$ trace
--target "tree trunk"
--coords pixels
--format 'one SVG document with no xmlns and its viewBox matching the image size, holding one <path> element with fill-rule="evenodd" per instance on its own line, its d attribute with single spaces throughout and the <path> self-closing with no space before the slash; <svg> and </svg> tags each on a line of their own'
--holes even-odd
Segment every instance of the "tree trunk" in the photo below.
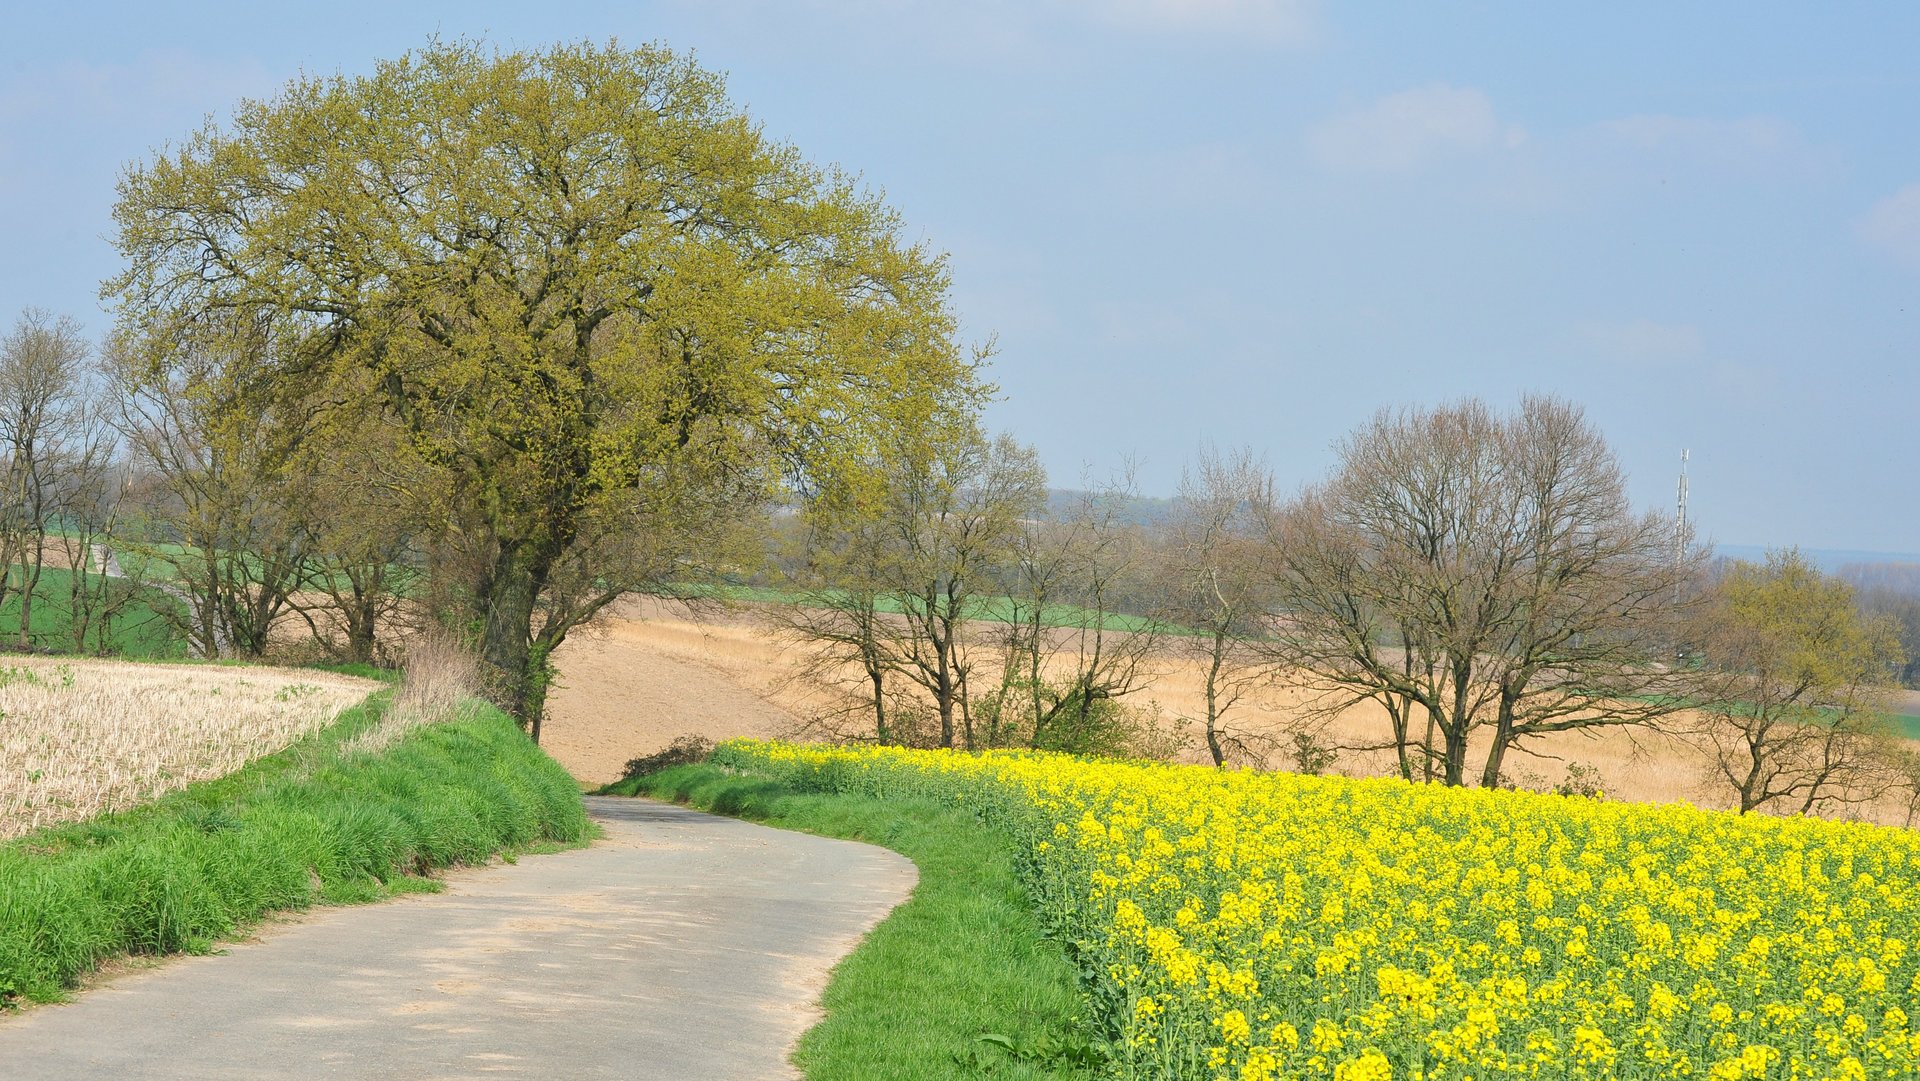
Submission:
<svg viewBox="0 0 1920 1081">
<path fill-rule="evenodd" d="M 538 742 L 541 710 L 544 702 L 544 673 L 533 672 L 532 621 L 543 574 L 538 558 L 521 546 L 503 544 L 481 598 L 484 620 L 480 655 L 490 670 L 488 697 L 517 720 Z"/>
<path fill-rule="evenodd" d="M 1758 741 L 1749 736 L 1748 744 L 1750 759 L 1750 765 L 1746 776 L 1738 788 L 1740 800 L 1739 813 L 1745 814 L 1757 807 L 1761 801 L 1760 795 L 1765 786 L 1763 778 L 1764 768 L 1764 734 Z"/>
<path fill-rule="evenodd" d="M 1469 714 L 1469 691 L 1472 668 L 1471 658 L 1455 660 L 1451 666 L 1452 672 L 1453 709 L 1450 717 L 1443 718 L 1441 727 L 1446 746 L 1444 781 L 1446 785 L 1455 787 L 1464 786 L 1464 772 L 1472 720 Z"/>
<path fill-rule="evenodd" d="M 18 635 L 18 644 L 22 651 L 30 647 L 30 631 L 32 606 L 39 574 L 39 568 L 37 563 L 30 568 L 24 564 L 21 569 L 22 579 L 20 594 L 21 605 L 20 612 L 20 623 Z"/>
<path fill-rule="evenodd" d="M 1467 753 L 1467 741 L 1463 732 L 1457 735 L 1451 727 L 1444 732 L 1446 742 L 1443 783 L 1453 787 L 1464 786 L 1464 772 Z"/>
<path fill-rule="evenodd" d="M 1497 788 L 1505 753 L 1512 741 L 1515 699 L 1503 690 L 1499 705 L 1496 727 L 1482 774 L 1481 786 L 1485 788 Z"/>
<path fill-rule="evenodd" d="M 943 689 L 937 696 L 941 731 L 941 748 L 954 749 L 955 741 L 953 703 L 952 696 Z"/>
<path fill-rule="evenodd" d="M 1434 780 L 1434 742 L 1439 723 L 1439 710 L 1430 704 L 1427 709 L 1427 721 L 1426 730 L 1421 747 L 1423 780 L 1429 784 Z"/>
<path fill-rule="evenodd" d="M 1224 753 L 1219 736 L 1218 725 L 1219 710 L 1218 701 L 1218 688 L 1226 644 L 1226 633 L 1217 627 L 1213 637 L 1213 647 L 1205 686 L 1207 715 L 1206 720 L 1206 739 L 1215 768 L 1224 768 Z"/>
<path fill-rule="evenodd" d="M 1391 725 L 1399 773 L 1403 780 L 1411 781 L 1413 777 L 1409 748 L 1412 701 L 1407 696 L 1390 694 L 1384 700 Z"/>
<path fill-rule="evenodd" d="M 378 643 L 378 621 L 386 590 L 383 572 L 351 568 L 345 572 L 349 585 L 348 594 L 341 606 L 347 641 L 347 655 L 355 663 L 373 663 Z"/>
<path fill-rule="evenodd" d="M 887 744 L 889 737 L 886 715 L 882 671 L 870 665 L 868 674 L 872 685 L 874 715 L 876 728 L 876 739 L 878 743 Z"/>
</svg>

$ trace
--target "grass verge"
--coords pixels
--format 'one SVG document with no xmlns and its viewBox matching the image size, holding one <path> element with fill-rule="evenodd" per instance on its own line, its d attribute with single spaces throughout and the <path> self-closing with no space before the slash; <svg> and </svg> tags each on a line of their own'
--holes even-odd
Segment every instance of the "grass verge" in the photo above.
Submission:
<svg viewBox="0 0 1920 1081">
<path fill-rule="evenodd" d="M 1075 971 L 1058 944 L 1043 935 L 1004 836 L 972 811 L 927 800 L 884 800 L 852 795 L 805 792 L 776 782 L 699 763 L 609 785 L 603 793 L 667 798 L 703 809 L 820 835 L 871 842 L 904 854 L 919 867 L 919 883 L 910 899 L 889 915 L 835 971 L 821 1001 L 827 1017 L 804 1036 L 793 1059 L 811 1081 L 931 1081 L 943 1078 L 1066 1079 L 1091 1077 L 1100 1058 L 1083 1033 Z"/>
<path fill-rule="evenodd" d="M 378 753 L 354 752 L 352 741 L 378 724 L 393 695 L 383 690 L 320 731 L 223 777 L 189 786 L 137 809 L 29 834 L 0 846 L 0 1002 L 57 1000 L 78 978 L 116 955 L 203 951 L 266 913 L 321 903 L 352 903 L 439 887 L 424 875 L 436 868 L 585 839 L 591 832 L 574 782 L 501 712 L 475 704 L 447 722 L 419 728 Z"/>
</svg>

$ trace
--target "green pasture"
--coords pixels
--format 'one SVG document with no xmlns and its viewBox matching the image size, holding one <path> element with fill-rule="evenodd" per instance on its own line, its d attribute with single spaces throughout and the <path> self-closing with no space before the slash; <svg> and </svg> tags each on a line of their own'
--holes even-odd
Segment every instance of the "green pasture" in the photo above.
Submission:
<svg viewBox="0 0 1920 1081">
<path fill-rule="evenodd" d="M 103 637 L 97 628 L 90 629 L 81 651 L 137 658 L 173 658 L 185 656 L 187 649 L 175 630 L 186 614 L 182 602 L 158 588 L 120 583 L 138 592 L 131 604 L 112 621 L 110 632 Z M 69 602 L 74 572 L 48 567 L 41 571 L 28 629 L 30 644 L 37 648 L 65 651 L 74 650 L 72 610 Z M 21 596 L 11 592 L 0 606 L 0 646 L 16 642 L 21 618 Z"/>
</svg>

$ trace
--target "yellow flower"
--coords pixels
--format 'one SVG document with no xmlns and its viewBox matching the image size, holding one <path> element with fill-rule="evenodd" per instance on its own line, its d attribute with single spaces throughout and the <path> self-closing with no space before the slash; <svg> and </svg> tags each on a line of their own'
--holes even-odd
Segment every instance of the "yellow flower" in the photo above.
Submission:
<svg viewBox="0 0 1920 1081">
<path fill-rule="evenodd" d="M 1208 1065 L 1208 1077 L 1257 1081 L 1391 1076 L 1390 1056 L 1422 1059 L 1419 1081 L 1629 1077 L 1806 1079 L 1920 1075 L 1920 1037 L 1901 1004 L 1920 994 L 1920 954 L 1908 942 L 1920 920 L 1920 833 L 1814 820 L 1769 818 L 1374 781 L 1091 761 L 1028 753 L 971 754 L 730 741 L 715 753 L 721 764 L 818 789 L 963 802 L 1008 837 L 1046 928 L 1075 945 L 1084 981 L 1117 1016 L 1095 1020 L 1118 1031 L 1116 1074 L 1154 1077 L 1170 1060 Z"/>
<path fill-rule="evenodd" d="M 1393 1074 L 1391 1063 L 1380 1051 L 1370 1048 L 1363 1052 L 1356 1059 L 1341 1063 L 1335 1068 L 1334 1075 L 1335 1081 L 1391 1081 Z"/>
</svg>

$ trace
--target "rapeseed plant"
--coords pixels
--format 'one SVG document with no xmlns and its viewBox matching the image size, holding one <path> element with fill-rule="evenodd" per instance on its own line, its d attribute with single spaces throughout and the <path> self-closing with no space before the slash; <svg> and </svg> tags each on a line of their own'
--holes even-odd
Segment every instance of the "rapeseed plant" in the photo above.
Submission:
<svg viewBox="0 0 1920 1081">
<path fill-rule="evenodd" d="M 1880 827 L 1610 802 L 1530 793 L 1094 761 L 1027 753 L 966 754 L 731 741 L 716 760 L 819 788 L 969 803 L 1010 834 L 1043 917 L 1075 951 L 1117 1078 L 1276 1079 L 1661 1078 L 1887 1078 L 1920 1076 L 1920 1037 L 1906 1013 L 1920 990 L 1920 834 Z"/>
</svg>

